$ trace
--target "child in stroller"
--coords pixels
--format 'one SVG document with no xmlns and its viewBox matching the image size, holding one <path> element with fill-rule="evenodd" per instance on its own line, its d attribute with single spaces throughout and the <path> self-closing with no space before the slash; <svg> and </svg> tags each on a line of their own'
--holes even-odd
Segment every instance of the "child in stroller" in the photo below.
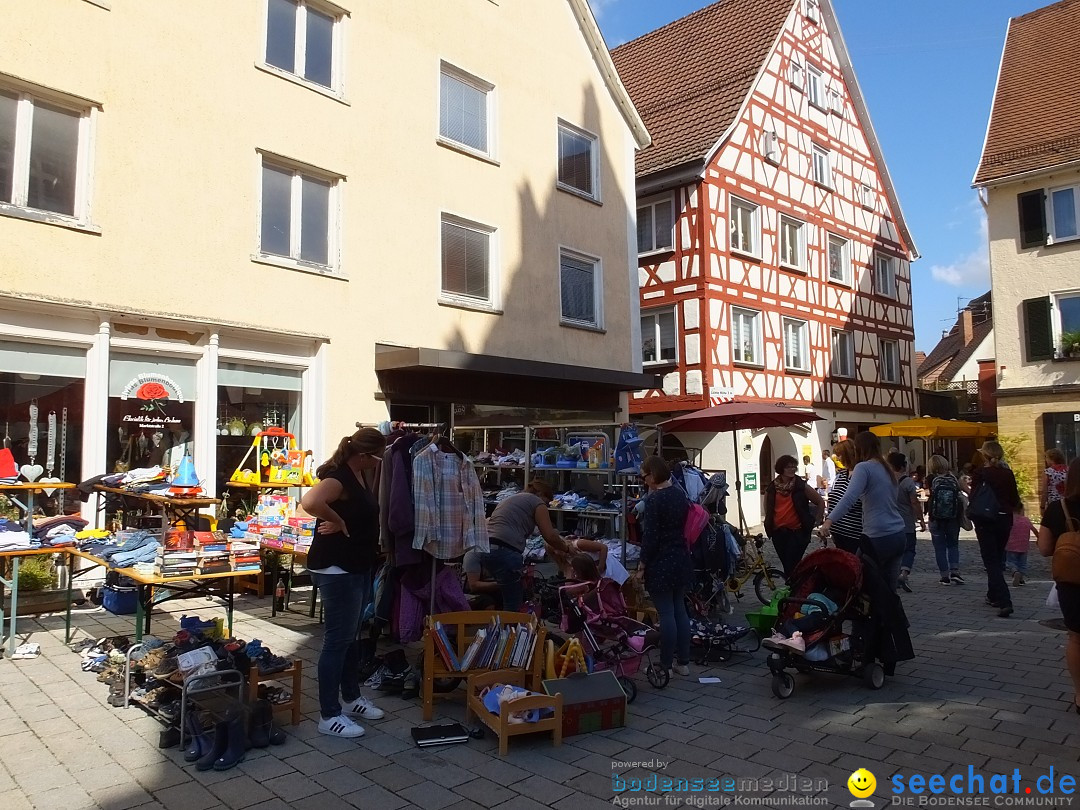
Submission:
<svg viewBox="0 0 1080 810">
<path fill-rule="evenodd" d="M 775 635 L 764 643 L 772 652 L 766 662 L 773 675 L 772 691 L 779 698 L 789 698 L 794 690 L 794 678 L 785 670 L 792 669 L 801 672 L 819 671 L 862 676 L 870 688 L 882 688 L 885 675 L 883 667 L 875 659 L 874 646 L 871 642 L 869 604 L 863 593 L 863 559 L 838 548 L 825 548 L 813 552 L 800 561 L 789 578 L 790 596 L 781 600 Z M 845 625 L 850 625 L 850 632 L 845 632 Z"/>
</svg>

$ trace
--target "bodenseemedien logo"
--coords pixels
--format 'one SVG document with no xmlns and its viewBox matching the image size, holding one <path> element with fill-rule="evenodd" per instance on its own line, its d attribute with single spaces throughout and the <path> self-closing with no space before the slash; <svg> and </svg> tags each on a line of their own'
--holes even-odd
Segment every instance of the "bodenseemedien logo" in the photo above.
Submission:
<svg viewBox="0 0 1080 810">
<path fill-rule="evenodd" d="M 847 782 L 848 789 L 856 799 L 849 803 L 849 808 L 874 808 L 874 803 L 865 798 L 873 794 L 877 784 L 875 776 L 865 768 L 861 768 L 851 774 Z"/>
</svg>

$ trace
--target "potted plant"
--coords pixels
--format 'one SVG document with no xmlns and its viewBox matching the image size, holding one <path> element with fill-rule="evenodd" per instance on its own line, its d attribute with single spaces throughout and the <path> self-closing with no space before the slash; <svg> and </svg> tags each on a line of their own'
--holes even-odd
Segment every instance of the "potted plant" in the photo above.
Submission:
<svg viewBox="0 0 1080 810">
<path fill-rule="evenodd" d="M 1061 351 L 1063 356 L 1068 357 L 1080 357 L 1080 330 L 1075 330 L 1071 331 L 1064 331 L 1061 335 Z"/>
<path fill-rule="evenodd" d="M 56 589 L 57 579 L 51 555 L 25 557 L 20 560 L 18 579 L 19 592 L 18 615 L 32 615 L 65 610 L 67 606 L 67 589 Z M 72 595 L 73 599 L 80 599 L 84 596 L 81 590 L 73 590 Z M 5 595 L 4 607 L 6 611 L 10 610 L 10 595 Z"/>
</svg>

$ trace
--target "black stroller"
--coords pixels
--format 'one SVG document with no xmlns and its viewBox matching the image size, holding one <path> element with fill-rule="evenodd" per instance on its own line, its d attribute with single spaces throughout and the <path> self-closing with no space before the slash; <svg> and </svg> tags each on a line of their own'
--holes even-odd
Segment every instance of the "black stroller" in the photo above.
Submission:
<svg viewBox="0 0 1080 810">
<path fill-rule="evenodd" d="M 772 692 L 784 700 L 794 694 L 795 682 L 788 669 L 804 673 L 815 671 L 861 676 L 867 686 L 876 690 L 884 685 L 886 674 L 892 675 L 895 661 L 913 657 L 906 631 L 907 623 L 898 599 L 886 586 L 874 558 L 861 552 L 858 556 L 836 548 L 826 548 L 810 553 L 796 566 L 789 579 L 790 595 L 781 600 L 776 628 L 784 627 L 785 623 L 816 610 L 826 617 L 822 625 L 804 634 L 805 651 L 801 652 L 767 640 L 764 645 L 773 650 L 766 661 L 772 675 Z M 838 609 L 834 611 L 811 594 L 832 593 Z"/>
</svg>

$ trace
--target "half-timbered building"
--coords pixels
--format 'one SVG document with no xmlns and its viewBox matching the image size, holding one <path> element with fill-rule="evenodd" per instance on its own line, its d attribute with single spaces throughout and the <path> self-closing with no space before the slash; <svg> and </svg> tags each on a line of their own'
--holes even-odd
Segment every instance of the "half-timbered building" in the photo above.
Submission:
<svg viewBox="0 0 1080 810">
<path fill-rule="evenodd" d="M 781 454 L 810 455 L 815 463 L 840 427 L 853 432 L 914 413 L 913 344 L 910 264 L 917 256 L 829 0 L 722 0 L 613 50 L 613 60 L 652 137 L 652 145 L 637 154 L 638 236 L 643 364 L 661 376 L 664 387 L 635 393 L 630 409 L 647 423 L 730 399 L 813 407 L 826 420 L 804 430 L 776 430 L 739 438 L 745 489 L 770 479 L 773 460 Z M 681 441 L 700 448 L 706 468 L 732 468 L 731 437 L 681 436 Z M 748 495 L 747 518 L 753 523 L 756 506 Z"/>
</svg>

